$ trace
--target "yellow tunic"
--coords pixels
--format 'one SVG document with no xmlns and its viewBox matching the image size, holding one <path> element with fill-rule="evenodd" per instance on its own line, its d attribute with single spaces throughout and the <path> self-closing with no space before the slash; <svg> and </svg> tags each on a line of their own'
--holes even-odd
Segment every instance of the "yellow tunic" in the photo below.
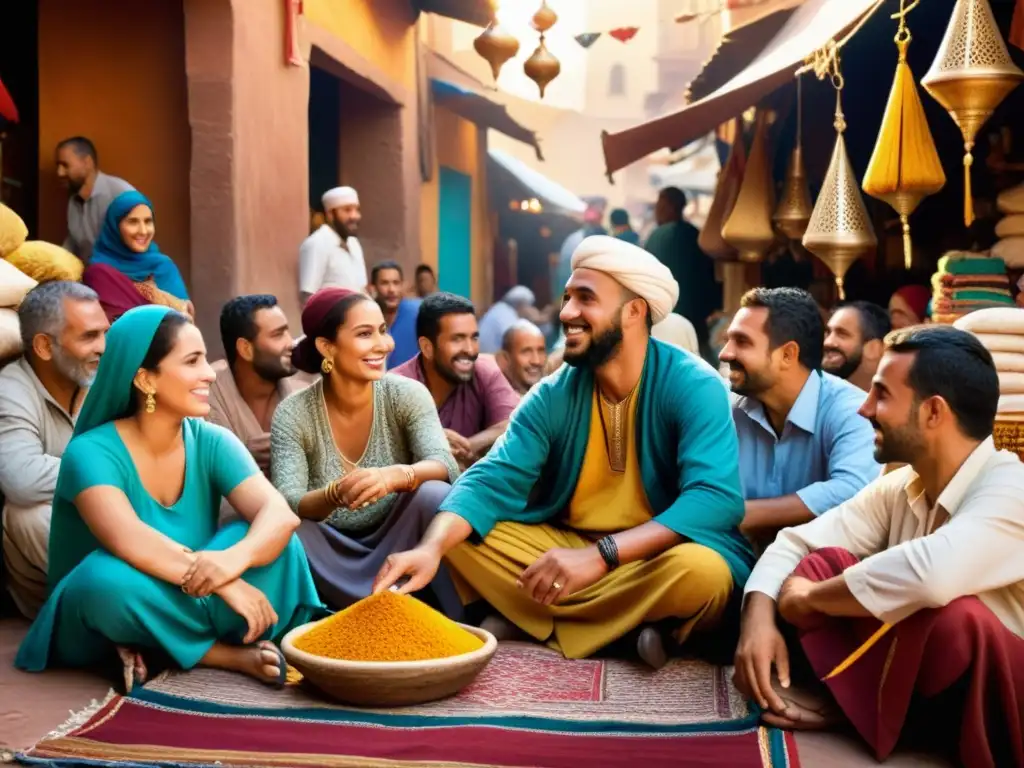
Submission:
<svg viewBox="0 0 1024 768">
<path fill-rule="evenodd" d="M 589 437 L 581 471 L 565 519 L 558 524 L 499 523 L 480 545 L 462 543 L 446 557 L 464 603 L 482 598 L 528 634 L 561 650 L 567 658 L 585 658 L 643 623 L 679 619 L 674 635 L 680 643 L 695 629 L 704 630 L 714 627 L 725 608 L 734 583 L 727 563 L 715 550 L 690 542 L 680 544 L 651 559 L 624 564 L 594 584 L 550 607 L 538 603 L 515 585 L 522 571 L 551 548 L 586 548 L 603 535 L 620 532 L 651 521 L 652 515 L 642 482 L 636 445 L 634 421 L 638 397 L 634 394 L 617 423 L 613 408 L 595 392 Z M 617 458 L 623 466 L 621 472 L 614 472 L 611 465 Z M 601 416 L 611 438 L 606 441 Z M 617 452 L 616 431 L 622 439 Z"/>
</svg>

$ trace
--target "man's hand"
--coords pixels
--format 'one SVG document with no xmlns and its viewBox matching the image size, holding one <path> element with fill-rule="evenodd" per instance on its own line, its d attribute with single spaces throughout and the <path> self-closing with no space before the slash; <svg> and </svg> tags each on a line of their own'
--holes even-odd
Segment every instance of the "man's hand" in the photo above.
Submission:
<svg viewBox="0 0 1024 768">
<path fill-rule="evenodd" d="M 784 583 L 781 589 L 778 600 L 778 611 L 782 618 L 788 623 L 798 629 L 807 629 L 812 625 L 817 614 L 810 606 L 809 597 L 816 583 L 800 576 L 790 576 Z"/>
<path fill-rule="evenodd" d="M 441 556 L 434 548 L 422 546 L 388 556 L 374 581 L 372 592 L 376 594 L 389 589 L 404 577 L 408 579 L 396 589 L 401 595 L 418 591 L 429 585 L 438 571 L 441 561 Z"/>
<path fill-rule="evenodd" d="M 790 681 L 789 657 L 784 638 L 775 623 L 773 601 L 766 595 L 752 592 L 747 598 L 749 602 L 744 612 L 740 637 L 735 658 L 734 683 L 741 692 L 753 699 L 763 709 L 785 717 L 788 709 L 784 701 L 774 690 L 771 680 L 773 665 L 783 688 L 788 688 Z"/>
<path fill-rule="evenodd" d="M 250 566 L 249 559 L 236 546 L 222 551 L 200 551 L 184 576 L 181 584 L 183 591 L 193 597 L 199 598 L 208 596 L 228 584 L 238 579 Z"/>
<path fill-rule="evenodd" d="M 595 546 L 578 549 L 564 549 L 558 548 L 550 550 L 525 569 L 517 582 L 518 586 L 539 603 L 549 605 L 560 602 L 564 598 L 583 590 L 600 580 L 609 571 L 606 564 Z"/>
<path fill-rule="evenodd" d="M 474 457 L 474 453 L 470 442 L 467 438 L 456 432 L 450 429 L 444 429 L 452 453 L 458 462 L 465 465 L 472 463 Z"/>
<path fill-rule="evenodd" d="M 271 446 L 269 433 L 265 433 L 246 441 L 246 447 L 263 473 L 268 473 L 270 468 Z"/>
<path fill-rule="evenodd" d="M 242 643 L 250 644 L 260 639 L 278 620 L 278 616 L 264 593 L 260 590 L 241 579 L 237 579 L 217 591 L 218 596 L 237 614 L 245 620 L 248 628 Z"/>
</svg>

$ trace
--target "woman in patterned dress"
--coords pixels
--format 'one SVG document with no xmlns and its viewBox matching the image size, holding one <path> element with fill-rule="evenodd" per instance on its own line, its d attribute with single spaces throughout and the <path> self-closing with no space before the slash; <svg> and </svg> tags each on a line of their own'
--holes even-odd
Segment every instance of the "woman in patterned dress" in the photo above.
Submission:
<svg viewBox="0 0 1024 768">
<path fill-rule="evenodd" d="M 430 393 L 421 383 L 386 372 L 386 359 L 394 346 L 378 304 L 364 294 L 329 287 L 311 297 L 301 314 L 305 337 L 295 348 L 292 361 L 302 372 L 322 374 L 314 385 L 286 399 L 276 410 L 271 428 L 272 481 L 303 521 L 299 531 L 320 595 L 331 608 L 341 609 L 371 593 L 373 580 L 388 555 L 415 545 L 430 523 L 458 473 Z M 449 575 L 442 570 L 421 597 L 455 619 L 461 615 L 461 605 Z"/>
</svg>

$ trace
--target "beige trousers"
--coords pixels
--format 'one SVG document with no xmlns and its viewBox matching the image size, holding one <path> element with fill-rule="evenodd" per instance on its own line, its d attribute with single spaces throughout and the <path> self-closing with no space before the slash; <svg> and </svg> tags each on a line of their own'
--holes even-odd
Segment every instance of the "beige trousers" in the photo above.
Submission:
<svg viewBox="0 0 1024 768">
<path fill-rule="evenodd" d="M 51 506 L 47 504 L 28 507 L 20 507 L 8 503 L 3 510 L 3 535 L 2 544 L 7 587 L 18 609 L 27 617 L 34 618 L 45 601 L 47 592 L 48 547 L 51 515 Z"/>
</svg>

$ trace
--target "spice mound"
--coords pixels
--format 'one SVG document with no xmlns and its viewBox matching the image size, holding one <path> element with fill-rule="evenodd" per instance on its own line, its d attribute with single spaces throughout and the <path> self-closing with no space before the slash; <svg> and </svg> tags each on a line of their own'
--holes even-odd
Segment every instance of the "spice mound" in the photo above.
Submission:
<svg viewBox="0 0 1024 768">
<path fill-rule="evenodd" d="M 480 639 L 443 615 L 415 598 L 390 591 L 386 591 L 364 599 L 320 622 L 293 641 L 296 649 L 314 655 L 338 660 L 387 662 L 428 660 L 456 656 L 477 650 L 484 645 Z"/>
</svg>

